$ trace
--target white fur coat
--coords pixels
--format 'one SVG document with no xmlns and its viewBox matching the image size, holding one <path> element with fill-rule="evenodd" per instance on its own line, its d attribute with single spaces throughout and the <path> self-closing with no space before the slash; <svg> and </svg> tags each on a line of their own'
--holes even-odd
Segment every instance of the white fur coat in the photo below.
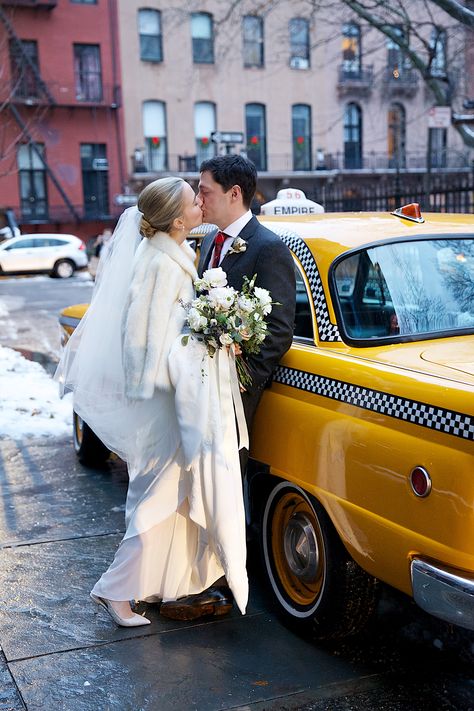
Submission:
<svg viewBox="0 0 474 711">
<path fill-rule="evenodd" d="M 194 298 L 194 281 L 197 277 L 194 261 L 195 253 L 186 242 L 179 246 L 168 234 L 159 232 L 150 239 L 144 238 L 135 253 L 133 275 L 124 311 L 122 324 L 123 364 L 127 397 L 134 399 L 152 398 L 155 389 L 168 390 L 172 389 L 168 369 L 168 356 L 173 342 L 182 331 L 186 314 L 178 300 L 188 303 Z"/>
</svg>

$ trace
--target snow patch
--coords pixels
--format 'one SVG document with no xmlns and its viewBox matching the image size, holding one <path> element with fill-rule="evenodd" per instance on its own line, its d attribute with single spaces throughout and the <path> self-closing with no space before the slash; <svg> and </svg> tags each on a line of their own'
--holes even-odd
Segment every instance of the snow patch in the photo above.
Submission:
<svg viewBox="0 0 474 711">
<path fill-rule="evenodd" d="M 72 394 L 68 394 L 60 400 L 58 385 L 51 378 L 40 364 L 28 360 L 13 349 L 0 346 L 0 438 L 7 437 L 19 439 L 25 436 L 60 436 L 71 432 L 72 424 Z"/>
</svg>

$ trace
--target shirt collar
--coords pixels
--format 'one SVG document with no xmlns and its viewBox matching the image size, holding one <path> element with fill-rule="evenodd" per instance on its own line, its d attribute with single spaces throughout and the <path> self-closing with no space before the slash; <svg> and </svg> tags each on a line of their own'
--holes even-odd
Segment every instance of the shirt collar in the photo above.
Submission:
<svg viewBox="0 0 474 711">
<path fill-rule="evenodd" d="M 253 215 L 250 209 L 222 231 L 230 238 L 231 237 L 235 239 L 240 233 L 246 225 L 252 218 Z"/>
</svg>

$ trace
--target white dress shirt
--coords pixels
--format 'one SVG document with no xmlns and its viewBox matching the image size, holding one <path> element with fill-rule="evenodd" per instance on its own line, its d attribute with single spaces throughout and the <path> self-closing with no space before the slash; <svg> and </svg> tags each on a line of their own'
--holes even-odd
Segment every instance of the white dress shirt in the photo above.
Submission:
<svg viewBox="0 0 474 711">
<path fill-rule="evenodd" d="M 235 238 L 239 236 L 240 233 L 253 216 L 253 215 L 250 209 L 249 210 L 223 230 L 221 231 L 227 235 L 227 236 L 223 244 L 219 262 L 219 266 L 221 264 L 226 254 L 230 248 Z M 214 250 L 213 248 L 208 266 L 209 269 L 212 264 L 214 256 Z"/>
</svg>

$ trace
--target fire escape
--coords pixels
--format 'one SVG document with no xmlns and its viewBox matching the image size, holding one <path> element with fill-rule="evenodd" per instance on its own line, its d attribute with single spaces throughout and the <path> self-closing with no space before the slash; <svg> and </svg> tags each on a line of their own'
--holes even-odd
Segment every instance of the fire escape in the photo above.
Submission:
<svg viewBox="0 0 474 711">
<path fill-rule="evenodd" d="M 34 78 L 34 90 L 31 96 L 26 96 L 12 86 L 6 101 L 7 106 L 13 118 L 21 130 L 21 134 L 44 167 L 45 171 L 56 188 L 74 221 L 80 222 L 80 217 L 64 190 L 54 171 L 43 154 L 38 148 L 37 144 L 18 108 L 19 105 L 28 106 L 40 106 L 47 109 L 57 107 L 57 102 L 40 75 L 37 65 L 26 51 L 23 43 L 16 33 L 12 23 L 3 6 L 31 8 L 50 10 L 57 5 L 57 0 L 0 0 L 0 21 L 3 25 L 10 43 L 11 50 L 15 53 L 15 56 L 21 60 Z"/>
</svg>

